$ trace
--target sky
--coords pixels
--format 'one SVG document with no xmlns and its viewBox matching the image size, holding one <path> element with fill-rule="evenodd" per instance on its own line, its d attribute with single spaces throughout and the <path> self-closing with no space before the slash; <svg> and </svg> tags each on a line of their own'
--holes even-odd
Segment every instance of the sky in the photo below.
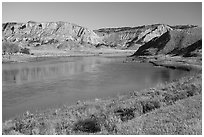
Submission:
<svg viewBox="0 0 204 137">
<path fill-rule="evenodd" d="M 183 25 L 190 24 L 195 25 L 202 26 L 202 3 L 200 2 L 195 3 L 185 2 L 178 3 L 176 2 L 166 2 L 162 3 L 156 2 L 144 2 L 146 3 L 138 2 L 96 2 L 89 3 L 91 2 L 79 2 L 75 3 L 67 2 L 35 2 L 37 3 L 31 2 L 2 2 L 2 22 L 26 22 L 30 21 L 43 22 L 53 22 L 62 21 L 74 23 L 91 29 L 107 28 L 114 27 L 132 27 L 136 26 L 152 24 L 161 23 L 172 25 Z"/>
</svg>

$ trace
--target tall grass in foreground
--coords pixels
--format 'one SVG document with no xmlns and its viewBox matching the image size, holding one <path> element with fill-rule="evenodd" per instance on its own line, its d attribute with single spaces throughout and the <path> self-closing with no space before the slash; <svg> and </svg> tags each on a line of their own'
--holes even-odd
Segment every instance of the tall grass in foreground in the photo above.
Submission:
<svg viewBox="0 0 204 137">
<path fill-rule="evenodd" d="M 127 95 L 122 96 L 106 100 L 98 100 L 82 102 L 77 102 L 77 104 L 73 106 L 64 106 L 56 110 L 52 109 L 38 114 L 33 114 L 26 112 L 23 116 L 7 121 L 3 123 L 3 134 L 53 134 L 57 135 L 66 134 L 202 134 L 202 100 L 201 96 L 202 88 L 202 78 L 201 73 L 195 73 L 175 81 L 168 83 L 159 85 L 154 88 L 144 90 L 139 92 L 135 91 Z"/>
</svg>

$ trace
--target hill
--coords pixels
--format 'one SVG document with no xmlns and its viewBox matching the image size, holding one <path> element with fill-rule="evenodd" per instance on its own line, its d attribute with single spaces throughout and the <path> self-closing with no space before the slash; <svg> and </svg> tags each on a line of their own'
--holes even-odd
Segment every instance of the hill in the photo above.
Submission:
<svg viewBox="0 0 204 137">
<path fill-rule="evenodd" d="M 152 55 L 157 55 L 161 54 L 166 55 L 168 54 L 173 55 L 192 56 L 201 56 L 202 42 L 202 29 L 199 27 L 194 27 L 192 28 L 178 29 L 170 30 L 165 33 L 159 37 L 156 37 L 150 41 L 141 46 L 133 55 L 133 56 Z"/>
<path fill-rule="evenodd" d="M 173 37 L 177 38 L 178 36 L 182 37 L 187 34 L 179 34 L 185 30 L 196 28 L 196 26 L 190 25 L 182 25 L 172 26 L 164 24 L 156 24 L 133 27 L 108 28 L 104 28 L 96 30 L 91 30 L 87 28 L 71 23 L 59 21 L 57 22 L 38 22 L 30 21 L 26 23 L 18 23 L 14 22 L 2 23 L 2 38 L 3 42 L 8 42 L 17 44 L 21 47 L 25 48 L 34 47 L 40 47 L 45 46 L 45 48 L 52 48 L 61 50 L 84 49 L 88 48 L 89 49 L 99 49 L 104 48 L 121 49 L 125 50 L 128 49 L 132 50 L 136 50 L 143 45 L 147 44 L 158 38 L 168 32 L 171 32 Z M 193 34 L 196 32 L 188 32 Z"/>
<path fill-rule="evenodd" d="M 98 46 L 106 45 L 105 46 L 115 47 L 121 49 L 139 49 L 137 48 L 149 41 L 155 37 L 161 36 L 163 34 L 169 30 L 171 30 L 171 29 L 168 25 L 162 24 L 152 24 L 154 25 L 150 25 L 144 26 L 146 25 L 135 27 L 130 27 L 114 28 L 110 28 L 95 30 L 96 33 L 102 37 L 104 43 Z"/>
<path fill-rule="evenodd" d="M 56 48 L 74 48 L 86 45 L 91 46 L 100 43 L 101 41 L 100 37 L 91 30 L 88 29 L 75 24 L 64 22 L 58 21 L 60 22 L 42 22 L 42 23 L 30 21 L 26 23 L 6 23 L 2 24 L 2 32 L 3 40 L 6 41 L 10 42 L 17 43 L 21 46 L 27 47 L 31 46 L 32 47 L 37 47 L 43 45 L 55 45 Z"/>
</svg>

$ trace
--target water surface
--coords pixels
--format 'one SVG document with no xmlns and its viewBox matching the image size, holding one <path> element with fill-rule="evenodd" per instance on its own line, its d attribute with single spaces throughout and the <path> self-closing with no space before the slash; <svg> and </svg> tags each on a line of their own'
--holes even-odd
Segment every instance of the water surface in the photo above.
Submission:
<svg viewBox="0 0 204 137">
<path fill-rule="evenodd" d="M 41 110 L 49 108 L 54 108 L 65 104 L 69 105 L 74 104 L 79 100 L 85 100 L 99 98 L 111 97 L 131 91 L 135 90 L 139 90 L 151 87 L 159 83 L 176 79 L 184 75 L 185 72 L 177 70 L 173 70 L 160 67 L 155 67 L 147 63 L 138 63 L 132 62 L 124 63 L 125 58 L 119 57 L 60 57 L 62 58 L 51 59 L 44 61 L 36 62 L 5 64 L 2 65 L 2 112 L 3 120 L 10 118 L 23 113 L 27 110 L 34 112 L 37 110 Z"/>
</svg>

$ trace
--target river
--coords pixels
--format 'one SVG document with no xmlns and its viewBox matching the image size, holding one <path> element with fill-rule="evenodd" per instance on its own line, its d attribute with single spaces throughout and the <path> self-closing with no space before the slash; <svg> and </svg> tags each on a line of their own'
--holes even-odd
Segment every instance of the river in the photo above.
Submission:
<svg viewBox="0 0 204 137">
<path fill-rule="evenodd" d="M 69 105 L 75 104 L 79 100 L 88 100 L 96 98 L 102 98 L 111 97 L 131 91 L 136 90 L 140 90 L 151 87 L 159 83 L 171 81 L 185 75 L 185 72 L 180 70 L 174 70 L 161 67 L 154 67 L 152 64 L 131 62 L 124 63 L 125 57 L 98 57 L 94 56 L 92 57 L 63 57 L 55 58 L 38 62 L 16 63 L 6 64 L 2 64 L 2 120 L 6 120 L 15 116 L 19 115 L 28 110 L 32 112 L 43 110 L 49 108 L 55 108 L 64 105 L 64 104 Z"/>
</svg>

